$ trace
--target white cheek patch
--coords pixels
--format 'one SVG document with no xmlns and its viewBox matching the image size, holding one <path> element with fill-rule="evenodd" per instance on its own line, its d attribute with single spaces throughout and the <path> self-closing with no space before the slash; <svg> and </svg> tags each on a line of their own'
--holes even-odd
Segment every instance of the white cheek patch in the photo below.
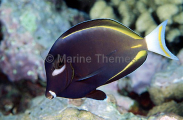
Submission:
<svg viewBox="0 0 183 120">
<path fill-rule="evenodd" d="M 56 96 L 55 92 L 49 91 L 49 92 L 53 97 L 54 99 Z"/>
<path fill-rule="evenodd" d="M 55 76 L 61 73 L 65 70 L 66 66 L 65 64 L 64 66 L 59 69 L 55 69 L 52 73 L 52 76 Z"/>
</svg>

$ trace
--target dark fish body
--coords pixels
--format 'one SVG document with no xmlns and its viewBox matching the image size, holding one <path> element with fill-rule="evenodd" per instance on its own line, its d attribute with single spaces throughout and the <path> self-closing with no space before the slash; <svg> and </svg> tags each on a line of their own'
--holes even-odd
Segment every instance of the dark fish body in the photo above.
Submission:
<svg viewBox="0 0 183 120">
<path fill-rule="evenodd" d="M 85 60 L 73 61 L 69 61 L 66 59 L 60 63 L 57 61 L 50 63 L 45 60 L 45 66 L 47 78 L 47 82 L 46 95 L 48 98 L 52 98 L 56 96 L 68 98 L 78 98 L 87 97 L 99 100 L 102 100 L 106 98 L 105 93 L 99 90 L 96 90 L 97 87 L 110 83 L 119 79 L 127 75 L 135 70 L 145 62 L 147 55 L 148 48 L 153 49 L 148 44 L 149 37 L 143 38 L 138 35 L 132 31 L 128 28 L 117 22 L 113 20 L 107 19 L 98 19 L 81 23 L 75 26 L 64 33 L 55 43 L 48 54 L 54 56 L 54 59 L 57 60 L 59 54 L 62 57 L 71 57 L 72 59 L 75 57 L 90 58 L 90 63 Z M 167 50 L 166 46 L 163 43 L 158 46 L 162 51 L 152 51 L 168 57 L 173 59 L 177 58 Z M 161 43 L 161 32 L 159 29 L 158 35 L 160 36 L 157 44 Z M 53 65 L 57 65 L 61 63 L 60 67 L 56 67 Z M 164 54 L 162 52 L 163 50 Z"/>
</svg>

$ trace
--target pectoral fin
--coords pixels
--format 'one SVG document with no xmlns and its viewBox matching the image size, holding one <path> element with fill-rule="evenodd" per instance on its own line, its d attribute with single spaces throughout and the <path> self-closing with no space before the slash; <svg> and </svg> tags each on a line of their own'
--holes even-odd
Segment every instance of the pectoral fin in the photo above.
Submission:
<svg viewBox="0 0 183 120">
<path fill-rule="evenodd" d="M 113 55 L 116 51 L 115 49 L 114 51 L 113 51 L 107 55 L 105 56 L 109 57 Z"/>
<path fill-rule="evenodd" d="M 92 77 L 102 72 L 106 67 L 102 66 L 104 67 L 102 67 L 87 75 L 83 77 L 77 76 L 77 74 L 75 75 L 75 79 L 77 79 L 77 81 L 82 81 Z M 116 51 L 117 50 L 114 50 L 105 56 L 109 57 L 112 56 Z"/>
<path fill-rule="evenodd" d="M 107 98 L 106 94 L 102 91 L 100 90 L 95 90 L 91 92 L 87 95 L 86 96 L 86 97 L 98 100 L 103 100 Z"/>
<path fill-rule="evenodd" d="M 103 70 L 106 68 L 102 67 L 97 70 L 84 77 L 79 78 L 76 80 L 81 81 L 87 79 L 96 75 L 103 71 Z"/>
</svg>

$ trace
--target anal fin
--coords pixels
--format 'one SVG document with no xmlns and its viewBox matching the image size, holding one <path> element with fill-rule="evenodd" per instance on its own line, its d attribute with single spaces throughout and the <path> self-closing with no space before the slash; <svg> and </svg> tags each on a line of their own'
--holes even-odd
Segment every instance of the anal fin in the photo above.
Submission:
<svg viewBox="0 0 183 120">
<path fill-rule="evenodd" d="M 107 98 L 106 94 L 102 91 L 100 90 L 95 90 L 86 95 L 86 97 L 98 100 L 103 100 Z"/>
</svg>

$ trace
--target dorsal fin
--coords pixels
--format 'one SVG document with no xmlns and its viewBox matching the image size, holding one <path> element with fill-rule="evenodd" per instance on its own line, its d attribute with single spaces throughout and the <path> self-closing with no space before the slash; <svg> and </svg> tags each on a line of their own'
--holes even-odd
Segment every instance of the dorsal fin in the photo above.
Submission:
<svg viewBox="0 0 183 120">
<path fill-rule="evenodd" d="M 67 31 L 61 35 L 62 40 L 63 39 L 67 37 L 72 34 L 77 32 L 80 31 L 87 29 L 99 27 L 109 28 L 115 30 L 116 30 L 131 37 L 135 39 L 144 39 L 141 37 L 129 28 L 118 22 L 114 20 L 110 19 L 93 19 L 95 20 L 91 20 L 80 23 L 74 26 Z"/>
</svg>

